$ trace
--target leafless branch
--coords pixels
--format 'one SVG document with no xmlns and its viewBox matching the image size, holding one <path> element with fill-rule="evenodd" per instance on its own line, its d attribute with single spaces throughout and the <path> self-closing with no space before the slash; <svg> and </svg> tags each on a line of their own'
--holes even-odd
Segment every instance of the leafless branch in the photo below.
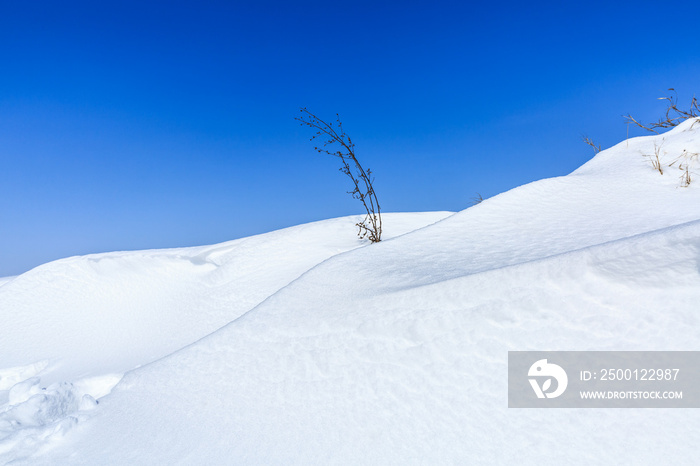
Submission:
<svg viewBox="0 0 700 466">
<path fill-rule="evenodd" d="M 322 145 L 314 147 L 317 152 L 327 154 L 339 158 L 341 162 L 340 171 L 350 178 L 353 184 L 353 190 L 348 192 L 352 197 L 361 201 L 366 212 L 364 220 L 356 224 L 359 229 L 358 235 L 361 239 L 367 237 L 372 243 L 381 241 L 382 227 L 381 211 L 373 185 L 374 180 L 370 169 L 365 170 L 356 157 L 354 144 L 344 130 L 338 114 L 335 123 L 328 123 L 318 117 L 306 108 L 300 108 L 301 116 L 294 118 L 303 126 L 308 126 L 316 130 L 315 135 L 309 140 L 313 141 L 320 136 L 323 141 Z M 330 146 L 335 147 L 339 150 L 328 150 Z"/>
<path fill-rule="evenodd" d="M 601 151 L 601 147 L 600 145 L 596 145 L 589 137 L 584 135 L 582 138 L 584 142 L 585 143 L 593 148 L 596 154 Z"/>
<path fill-rule="evenodd" d="M 681 122 L 690 118 L 696 118 L 700 116 L 700 104 L 695 96 L 692 98 L 689 110 L 683 110 L 679 109 L 677 104 L 678 98 L 677 94 L 674 88 L 667 89 L 673 92 L 673 95 L 658 98 L 658 100 L 663 100 L 667 101 L 667 108 L 664 117 L 660 118 L 658 122 L 653 123 L 646 125 L 637 120 L 629 114 L 624 117 L 628 123 L 632 123 L 639 127 L 651 132 L 659 133 L 658 129 L 666 129 L 677 126 Z"/>
</svg>

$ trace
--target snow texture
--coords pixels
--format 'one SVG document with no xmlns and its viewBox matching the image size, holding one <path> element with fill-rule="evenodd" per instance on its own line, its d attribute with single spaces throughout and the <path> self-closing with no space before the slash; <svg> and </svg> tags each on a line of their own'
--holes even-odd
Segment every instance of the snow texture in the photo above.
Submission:
<svg viewBox="0 0 700 466">
<path fill-rule="evenodd" d="M 0 285 L 0 313 L 9 330 L 0 343 L 0 377 L 6 399 L 0 417 L 0 460 L 43 464 L 696 464 L 700 413 L 691 409 L 507 409 L 507 351 L 512 350 L 700 350 L 700 179 L 682 188 L 677 163 L 660 175 L 648 160 L 658 147 L 664 164 L 683 156 L 697 178 L 700 125 L 691 119 L 664 135 L 631 139 L 601 153 L 570 175 L 524 185 L 458 213 L 387 215 L 387 230 L 395 237 L 364 247 L 352 237 L 352 219 L 335 219 L 209 247 L 89 256 L 50 263 Z"/>
</svg>

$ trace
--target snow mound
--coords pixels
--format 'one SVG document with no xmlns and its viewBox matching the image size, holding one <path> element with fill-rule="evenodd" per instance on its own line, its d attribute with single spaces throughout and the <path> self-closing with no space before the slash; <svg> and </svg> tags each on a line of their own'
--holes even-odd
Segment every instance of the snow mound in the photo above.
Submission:
<svg viewBox="0 0 700 466">
<path fill-rule="evenodd" d="M 357 239 L 355 225 L 362 217 L 353 216 L 313 223 L 211 246 L 161 250 L 110 253 L 68 258 L 46 264 L 17 277 L 10 277 L 0 284 L 0 314 L 6 331 L 0 341 L 0 462 L 22 458 L 51 444 L 84 418 L 79 415 L 109 393 L 125 371 L 144 365 L 192 343 L 240 316 L 317 264 L 334 255 L 367 244 Z M 385 214 L 385 237 L 397 236 L 440 220 L 451 212 Z"/>
<path fill-rule="evenodd" d="M 91 464 L 105 458 L 127 464 L 169 463 L 236 464 L 542 464 L 542 460 L 562 464 L 618 463 L 622 458 L 636 464 L 663 462 L 689 465 L 696 452 L 695 443 L 678 441 L 700 425 L 698 410 L 515 410 L 507 408 L 507 350 L 697 350 L 700 294 L 700 221 L 534 261 L 420 286 L 360 294 L 327 287 L 328 262 L 241 318 L 203 340 L 145 368 L 129 372 L 102 406 L 91 436 L 79 439 L 71 463 Z M 347 267 L 355 253 L 334 259 Z M 64 460 L 58 452 L 50 461 Z"/>
<path fill-rule="evenodd" d="M 188 248 L 107 253 L 67 258 L 43 265 L 17 277 L 0 287 L 0 312 L 6 332 L 0 340 L 0 391 L 10 382 L 14 383 L 37 374 L 37 364 L 42 364 L 43 380 L 48 383 L 126 371 L 155 360 L 192 343 L 240 316 L 317 264 L 334 255 L 364 245 L 355 235 L 358 217 L 354 216 L 301 225 L 269 233 L 210 246 Z M 386 214 L 386 237 L 396 236 L 440 220 L 451 213 Z M 30 365 L 27 369 L 7 369 Z"/>
<path fill-rule="evenodd" d="M 369 247 L 347 248 L 312 264 L 253 304 L 249 311 L 226 315 L 229 322 L 209 335 L 143 367 L 129 371 L 84 422 L 89 429 L 75 429 L 63 438 L 56 436 L 25 458 L 34 464 L 425 464 L 599 464 L 694 464 L 697 448 L 687 435 L 700 427 L 698 410 L 556 410 L 507 408 L 507 351 L 512 350 L 699 350 L 700 252 L 700 190 L 697 182 L 683 188 L 672 166 L 662 175 L 651 166 L 649 155 L 658 151 L 666 167 L 679 157 L 686 157 L 690 173 L 696 170 L 692 155 L 700 152 L 699 127 L 693 119 L 663 135 L 632 139 L 601 153 L 572 174 L 519 187 L 431 225 Z M 210 272 L 171 270 L 192 282 L 192 303 L 208 299 Z M 224 294 L 210 304 L 213 314 L 234 305 L 236 295 Z M 255 244 L 238 257 L 270 258 L 272 253 Z M 153 263 L 114 260 L 146 275 Z M 130 281 L 122 293 L 150 298 Z M 51 356 L 12 359 L 14 368 Z M 17 305 L 42 292 L 28 290 L 17 297 Z M 39 290 L 57 276 L 54 271 L 34 284 Z M 18 388 L 18 401 L 32 393 L 30 384 Z M 265 286 L 264 277 L 255 276 L 245 286 Z M 22 276 L 0 288 L 0 294 L 22 280 Z M 191 267 L 210 267 L 203 258 Z M 66 411 L 55 423 L 73 416 Z"/>
</svg>

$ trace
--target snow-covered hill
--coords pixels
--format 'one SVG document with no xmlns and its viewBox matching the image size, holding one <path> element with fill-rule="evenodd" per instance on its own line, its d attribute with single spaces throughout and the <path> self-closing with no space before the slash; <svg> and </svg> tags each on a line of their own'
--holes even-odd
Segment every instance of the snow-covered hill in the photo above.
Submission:
<svg viewBox="0 0 700 466">
<path fill-rule="evenodd" d="M 700 350 L 700 180 L 681 188 L 677 163 L 662 175 L 652 169 L 648 156 L 658 148 L 666 165 L 685 153 L 695 175 L 700 142 L 700 124 L 688 121 L 664 135 L 632 139 L 603 152 L 569 176 L 539 181 L 504 193 L 457 214 L 395 215 L 394 239 L 359 248 L 348 219 L 321 222 L 212 247 L 89 256 L 50 263 L 0 286 L 0 312 L 10 334 L 0 345 L 0 389 L 9 389 L 0 417 L 0 459 L 49 464 L 399 464 L 695 464 L 700 416 L 695 410 L 507 409 L 507 351 L 512 350 Z"/>
<path fill-rule="evenodd" d="M 32 363 L 47 367 L 42 373 L 42 382 L 49 383 L 112 373 L 121 373 L 160 358 L 209 334 L 248 311 L 310 268 L 334 255 L 364 245 L 357 237 L 354 225 L 361 217 L 348 217 L 307 224 L 215 245 L 202 247 L 99 254 L 64 259 L 40 266 L 0 286 L 0 307 L 5 328 L 18 330 L 6 333 L 0 341 L 0 368 L 19 367 Z M 386 238 L 405 233 L 437 221 L 451 214 L 446 212 L 387 214 Z M 3 378 L 0 371 L 0 390 L 9 388 Z"/>
</svg>

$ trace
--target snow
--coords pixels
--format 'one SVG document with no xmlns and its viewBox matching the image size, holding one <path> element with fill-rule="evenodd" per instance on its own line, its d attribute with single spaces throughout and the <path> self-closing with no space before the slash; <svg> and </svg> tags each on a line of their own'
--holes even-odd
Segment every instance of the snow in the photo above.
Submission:
<svg viewBox="0 0 700 466">
<path fill-rule="evenodd" d="M 34 364 L 52 364 L 42 378 L 47 383 L 112 373 L 121 373 L 160 358 L 207 335 L 251 309 L 310 268 L 334 255 L 363 245 L 355 235 L 354 225 L 361 217 L 348 217 L 297 226 L 265 234 L 205 247 L 109 253 L 67 258 L 37 267 L 0 287 L 0 309 L 6 309 L 2 317 L 6 328 L 29 330 L 32 335 L 18 331 L 4 335 L 0 342 L 0 368 L 9 368 Z M 387 214 L 387 237 L 399 235 L 442 219 L 451 213 Z M 0 390 L 5 380 L 0 369 Z M 38 370 L 24 369 L 32 377 Z"/>
<path fill-rule="evenodd" d="M 700 415 L 693 409 L 527 409 L 507 409 L 507 351 L 512 350 L 700 350 L 697 328 L 700 322 L 700 180 L 682 188 L 677 164 L 659 175 L 646 156 L 661 146 L 660 156 L 667 165 L 683 154 L 700 153 L 700 127 L 693 119 L 662 135 L 631 139 L 601 153 L 568 176 L 538 181 L 496 196 L 459 213 L 392 214 L 385 221 L 392 238 L 370 246 L 356 241 L 350 218 L 319 222 L 210 247 L 108 254 L 66 259 L 42 266 L 0 286 L 0 314 L 9 331 L 0 342 L 0 390 L 10 391 L 0 412 L 0 461 L 39 464 L 545 464 L 694 464 Z M 697 177 L 696 159 L 690 157 L 691 173 Z"/>
<path fill-rule="evenodd" d="M 0 404 L 0 459 L 0 463 L 25 456 L 35 450 L 21 447 L 23 443 L 35 444 L 35 438 L 56 437 L 74 425 L 70 422 L 56 428 L 66 418 L 76 419 L 78 401 L 88 396 L 98 399 L 108 394 L 126 371 L 150 363 L 203 337 L 250 310 L 313 266 L 336 254 L 366 245 L 357 238 L 355 224 L 363 217 L 352 216 L 307 224 L 216 245 L 202 247 L 99 254 L 69 258 L 49 263 L 0 283 L 0 314 L 6 331 L 0 341 Z M 401 213 L 384 215 L 386 239 L 400 235 L 448 217 L 450 212 Z M 35 412 L 41 421 L 26 422 L 26 416 L 15 420 L 16 413 Z M 22 400 L 14 393 L 41 394 L 41 399 Z M 61 414 L 47 419 L 41 414 L 47 410 Z M 31 391 L 20 389 L 28 380 L 32 380 Z M 39 379 L 47 391 L 38 391 Z M 71 388 L 66 390 L 65 381 L 69 381 Z"/>
<path fill-rule="evenodd" d="M 0 277 L 0 286 L 1 286 L 11 281 L 16 277 L 12 276 L 10 277 Z"/>
</svg>

